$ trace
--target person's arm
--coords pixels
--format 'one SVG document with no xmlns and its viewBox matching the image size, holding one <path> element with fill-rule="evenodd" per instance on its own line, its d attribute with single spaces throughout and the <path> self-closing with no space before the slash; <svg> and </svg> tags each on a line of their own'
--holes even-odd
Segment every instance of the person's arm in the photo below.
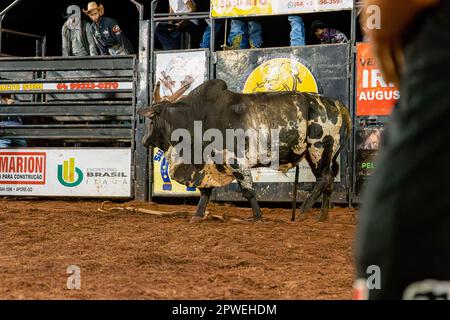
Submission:
<svg viewBox="0 0 450 320">
<path fill-rule="evenodd" d="M 169 4 L 169 14 L 173 14 L 174 12 L 174 11 L 170 5 L 170 1 Z M 170 24 L 174 24 L 174 21 L 173 20 L 169 20 L 168 23 Z"/>
<path fill-rule="evenodd" d="M 70 32 L 67 27 L 65 23 L 62 28 L 62 33 L 61 31 L 62 39 L 62 56 L 66 57 L 70 56 L 71 51 L 70 44 L 70 35 L 67 34 Z"/>
<path fill-rule="evenodd" d="M 131 44 L 124 33 L 119 26 L 115 20 L 113 20 L 113 22 L 109 29 L 110 33 L 116 41 L 121 46 L 122 46 L 127 53 L 128 54 L 133 54 L 133 49 Z"/>
<path fill-rule="evenodd" d="M 86 23 L 85 28 L 86 36 L 89 47 L 89 50 L 90 56 L 94 56 L 98 55 L 97 48 L 92 32 L 90 23 Z"/>
<path fill-rule="evenodd" d="M 336 33 L 334 37 L 333 36 L 332 43 L 340 44 L 349 42 L 348 41 L 347 36 L 342 32 L 338 30 L 335 31 Z"/>
<path fill-rule="evenodd" d="M 372 5 L 376 5 L 380 10 L 381 28 L 366 28 L 369 36 L 373 44 L 373 49 L 382 71 L 384 77 L 386 81 L 395 83 L 398 87 L 400 80 L 400 73 L 403 65 L 402 38 L 408 27 L 414 20 L 418 13 L 428 8 L 438 4 L 441 0 L 365 0 L 364 7 L 361 18 L 361 24 L 365 24 L 371 13 L 367 12 L 367 8 Z"/>
</svg>

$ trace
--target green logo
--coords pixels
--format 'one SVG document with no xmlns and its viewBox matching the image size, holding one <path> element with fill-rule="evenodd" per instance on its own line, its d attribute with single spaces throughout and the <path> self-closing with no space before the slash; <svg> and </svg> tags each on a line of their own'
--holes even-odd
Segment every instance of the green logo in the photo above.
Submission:
<svg viewBox="0 0 450 320">
<path fill-rule="evenodd" d="M 81 183 L 83 179 L 83 174 L 81 170 L 79 168 L 75 167 L 75 158 L 69 158 L 69 160 L 64 161 L 63 165 L 58 165 L 58 180 L 63 186 L 68 187 L 75 187 L 81 184 Z M 75 171 L 78 177 L 77 180 L 75 180 Z"/>
</svg>

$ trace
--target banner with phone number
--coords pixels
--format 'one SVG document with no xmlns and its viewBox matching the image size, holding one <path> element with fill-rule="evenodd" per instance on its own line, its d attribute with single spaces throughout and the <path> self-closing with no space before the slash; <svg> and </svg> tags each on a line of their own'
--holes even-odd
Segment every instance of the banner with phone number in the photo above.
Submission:
<svg viewBox="0 0 450 320">
<path fill-rule="evenodd" d="M 77 91 L 76 92 L 97 90 L 102 91 L 129 91 L 133 89 L 133 82 L 48 82 L 46 83 L 6 83 L 0 84 L 0 92 L 8 93 L 23 92 L 32 92 L 37 91 L 54 92 Z"/>
<path fill-rule="evenodd" d="M 211 16 L 217 18 L 266 15 L 272 15 L 295 14 L 316 12 L 333 11 L 349 10 L 353 9 L 353 0 L 211 0 Z"/>
</svg>

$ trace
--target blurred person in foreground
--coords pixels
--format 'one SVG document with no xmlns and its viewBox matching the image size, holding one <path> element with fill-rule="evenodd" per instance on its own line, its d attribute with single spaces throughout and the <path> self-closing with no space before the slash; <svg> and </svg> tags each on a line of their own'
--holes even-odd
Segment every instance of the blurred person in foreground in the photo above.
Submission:
<svg viewBox="0 0 450 320">
<path fill-rule="evenodd" d="M 450 53 L 450 1 L 428 0 L 366 0 L 361 23 L 370 22 L 370 12 L 365 9 L 372 5 L 379 6 L 381 14 L 381 29 L 367 28 L 377 60 L 386 81 L 394 83 L 400 88 L 401 96 L 398 106 L 394 110 L 384 134 L 374 173 L 367 186 L 361 206 L 356 244 L 357 280 L 354 287 L 358 298 L 381 299 L 450 299 L 450 147 Z M 378 286 L 373 282 L 376 268 L 380 270 Z"/>
</svg>

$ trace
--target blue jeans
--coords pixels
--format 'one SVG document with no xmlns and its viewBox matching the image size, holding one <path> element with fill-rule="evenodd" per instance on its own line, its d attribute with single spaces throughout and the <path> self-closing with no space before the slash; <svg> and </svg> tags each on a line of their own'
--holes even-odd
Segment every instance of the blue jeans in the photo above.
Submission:
<svg viewBox="0 0 450 320">
<path fill-rule="evenodd" d="M 208 24 L 205 30 L 202 38 L 202 42 L 201 42 L 199 47 L 202 48 L 209 48 L 210 46 L 211 30 L 211 26 Z M 217 20 L 215 23 L 215 33 L 217 34 L 221 30 L 223 23 L 223 21 L 221 20 Z"/>
<path fill-rule="evenodd" d="M 15 147 L 27 147 L 27 145 L 26 140 L 18 139 L 0 139 L 0 149 Z M 0 128 L 2 127 L 15 126 L 20 126 L 21 124 L 20 122 L 9 120 L 3 120 L 5 121 L 0 121 Z"/>
<path fill-rule="evenodd" d="M 290 15 L 292 16 L 288 16 L 288 22 L 289 20 L 291 26 L 290 39 L 290 45 L 293 46 L 304 46 L 305 44 L 305 28 L 303 20 L 300 16 L 296 15 Z"/>
<path fill-rule="evenodd" d="M 229 43 L 232 47 L 234 43 L 239 44 L 239 49 L 246 49 L 250 47 L 260 48 L 263 42 L 262 37 L 262 27 L 260 23 L 256 21 L 252 20 L 247 22 L 242 20 L 232 19 L 231 22 L 230 33 L 228 39 Z"/>
</svg>

